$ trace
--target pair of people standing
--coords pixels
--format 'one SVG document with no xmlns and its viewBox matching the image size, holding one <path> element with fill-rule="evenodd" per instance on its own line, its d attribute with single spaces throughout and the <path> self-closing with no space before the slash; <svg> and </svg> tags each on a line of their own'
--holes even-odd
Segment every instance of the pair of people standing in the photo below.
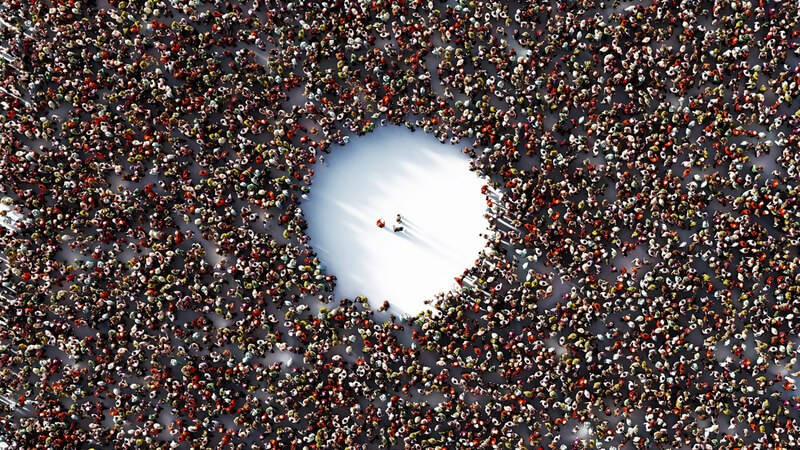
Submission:
<svg viewBox="0 0 800 450">
<path fill-rule="evenodd" d="M 396 215 L 396 219 L 395 223 L 392 228 L 393 232 L 398 233 L 396 232 L 401 232 L 405 229 L 403 225 L 402 224 L 402 217 L 399 213 Z M 378 219 L 376 223 L 376 224 L 379 228 L 383 228 L 387 225 L 383 219 Z"/>
</svg>

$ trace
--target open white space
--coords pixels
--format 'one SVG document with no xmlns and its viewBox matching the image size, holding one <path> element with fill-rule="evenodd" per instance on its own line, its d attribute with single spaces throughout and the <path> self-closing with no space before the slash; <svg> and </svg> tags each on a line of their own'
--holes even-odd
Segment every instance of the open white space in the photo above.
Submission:
<svg viewBox="0 0 800 450">
<path fill-rule="evenodd" d="M 428 308 L 424 301 L 458 286 L 454 279 L 475 262 L 485 242 L 481 235 L 489 226 L 484 216 L 487 198 L 480 192 L 484 182 L 476 173 L 469 170 L 469 159 L 454 146 L 442 144 L 431 135 L 394 126 L 386 126 L 364 136 L 354 138 L 345 146 L 335 148 L 324 162 L 317 163 L 309 197 L 301 206 L 308 224 L 307 234 L 327 273 L 337 276 L 336 297 L 352 299 L 363 294 L 375 308 L 388 300 L 394 310 L 402 314 L 414 315 Z M 402 217 L 403 232 L 392 231 L 398 212 Z M 377 219 L 385 220 L 385 229 L 376 225 Z"/>
</svg>

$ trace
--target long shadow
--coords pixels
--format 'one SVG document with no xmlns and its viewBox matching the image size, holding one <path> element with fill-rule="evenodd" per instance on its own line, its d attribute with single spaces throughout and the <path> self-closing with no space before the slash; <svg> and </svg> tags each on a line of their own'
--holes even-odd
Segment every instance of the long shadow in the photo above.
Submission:
<svg viewBox="0 0 800 450">
<path fill-rule="evenodd" d="M 423 245 L 431 250 L 435 251 L 440 255 L 449 259 L 455 258 L 456 252 L 443 245 L 439 244 L 432 240 L 423 236 L 423 235 L 415 230 L 406 228 L 406 231 L 410 238 L 419 245 Z"/>
</svg>

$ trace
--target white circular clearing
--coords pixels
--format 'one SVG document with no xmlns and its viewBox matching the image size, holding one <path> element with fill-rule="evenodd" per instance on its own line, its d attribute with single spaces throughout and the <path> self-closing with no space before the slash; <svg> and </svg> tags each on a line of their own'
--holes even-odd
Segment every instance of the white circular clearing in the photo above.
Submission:
<svg viewBox="0 0 800 450">
<path fill-rule="evenodd" d="M 484 216 L 487 198 L 480 192 L 484 182 L 476 173 L 469 170 L 469 159 L 452 146 L 441 144 L 433 136 L 420 132 L 413 133 L 402 127 L 386 126 L 353 140 L 345 146 L 334 150 L 325 161 L 316 165 L 310 194 L 302 208 L 308 224 L 307 234 L 327 273 L 337 276 L 336 296 L 352 299 L 363 294 L 375 308 L 388 300 L 394 309 L 404 314 L 414 315 L 428 308 L 424 301 L 456 287 L 455 279 L 476 262 L 485 240 L 479 235 L 487 230 L 488 224 Z M 403 231 L 393 232 L 398 212 L 402 217 Z M 386 226 L 380 229 L 375 223 L 381 218 Z"/>
</svg>

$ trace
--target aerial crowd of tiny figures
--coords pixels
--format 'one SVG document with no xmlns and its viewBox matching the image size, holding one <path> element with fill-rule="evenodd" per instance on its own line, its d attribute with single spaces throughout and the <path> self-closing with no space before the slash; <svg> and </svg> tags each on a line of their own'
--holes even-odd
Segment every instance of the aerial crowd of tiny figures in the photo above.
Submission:
<svg viewBox="0 0 800 450">
<path fill-rule="evenodd" d="M 800 444 L 800 302 L 800 4 L 786 0 L 503 1 L 499 0 L 0 0 L 0 352 L 0 447 L 39 449 L 103 448 L 366 449 L 798 448 Z M 414 316 L 396 315 L 389 299 L 375 310 L 364 297 L 335 296 L 336 274 L 326 272 L 309 243 L 301 201 L 312 190 L 314 172 L 328 154 L 383 125 L 398 125 L 430 135 L 469 158 L 470 169 L 486 178 L 486 246 L 456 278 L 457 288 L 433 296 L 430 308 Z M 375 216 L 376 226 L 404 237 L 418 217 L 405 207 L 392 223 Z"/>
</svg>

